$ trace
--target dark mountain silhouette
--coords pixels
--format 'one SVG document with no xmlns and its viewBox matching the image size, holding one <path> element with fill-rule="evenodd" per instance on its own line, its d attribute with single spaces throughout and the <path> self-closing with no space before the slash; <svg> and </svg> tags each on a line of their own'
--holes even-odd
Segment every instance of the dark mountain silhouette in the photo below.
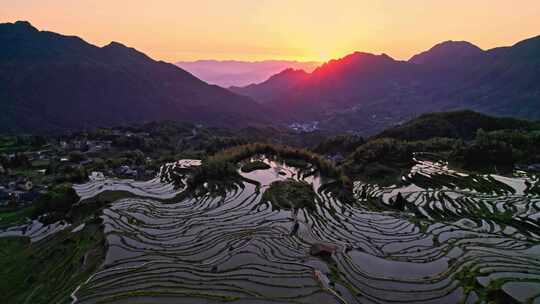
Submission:
<svg viewBox="0 0 540 304">
<path fill-rule="evenodd" d="M 423 114 L 416 118 L 401 125 L 384 130 L 375 137 L 380 138 L 391 138 L 412 141 L 425 140 L 438 137 L 443 138 L 457 138 L 466 140 L 470 140 L 474 139 L 478 130 L 481 129 L 488 132 L 490 131 L 511 129 L 512 130 L 529 130 L 538 128 L 538 122 L 534 122 L 506 117 L 494 117 L 468 110 L 432 113 Z"/>
<path fill-rule="evenodd" d="M 281 73 L 260 84 L 242 88 L 234 88 L 235 92 L 247 95 L 256 99 L 264 96 L 264 103 L 271 105 L 284 116 L 291 120 L 318 119 L 334 115 L 338 111 L 358 105 L 363 100 L 375 100 L 388 97 L 397 87 L 410 85 L 410 81 L 414 80 L 414 74 L 420 70 L 407 62 L 397 61 L 386 55 L 376 55 L 357 52 L 340 59 L 330 61 L 315 69 L 311 74 L 301 75 L 300 82 L 297 77 L 291 77 L 292 73 L 288 72 Z M 294 79 L 291 84 L 285 85 L 290 79 Z"/>
<path fill-rule="evenodd" d="M 174 65 L 154 60 L 134 49 L 115 42 L 101 48 L 89 44 L 77 37 L 65 36 L 50 32 L 39 31 L 27 22 L 0 24 L 0 107 L 0 132 L 36 132 L 57 131 L 158 120 L 180 120 L 211 125 L 242 126 L 254 123 L 263 123 L 265 119 L 257 116 L 264 109 L 248 97 L 241 96 L 216 86 L 209 85 Z"/>
<path fill-rule="evenodd" d="M 480 55 L 471 57 L 459 66 L 460 78 L 448 96 L 455 102 L 459 102 L 460 107 L 467 107 L 490 114 L 503 115 L 533 119 L 540 119 L 540 35 L 520 42 L 510 47 L 497 48 L 484 52 Z"/>
<path fill-rule="evenodd" d="M 270 82 L 275 83 L 287 82 L 287 75 L 276 75 L 265 82 L 243 88 L 235 88 L 234 91 L 257 99 L 264 95 L 264 103 L 272 106 L 290 121 L 319 121 L 322 128 L 373 134 L 387 127 L 403 122 L 422 113 L 466 109 L 470 109 L 489 114 L 532 119 L 540 119 L 540 36 L 520 42 L 513 46 L 484 51 L 467 42 L 444 42 L 406 61 L 395 60 L 386 55 L 376 55 L 364 53 L 355 53 L 338 60 L 333 60 L 316 69 L 300 82 L 294 82 L 290 85 L 270 86 Z"/>
<path fill-rule="evenodd" d="M 426 65 L 434 67 L 447 67 L 470 57 L 479 55 L 484 52 L 482 49 L 466 41 L 447 41 L 436 45 L 429 50 L 413 56 L 409 61 L 411 63 Z"/>
<path fill-rule="evenodd" d="M 290 68 L 291 69 L 286 69 L 279 73 L 270 77 L 270 78 L 260 85 L 251 84 L 245 87 L 229 87 L 230 90 L 236 93 L 252 97 L 259 102 L 264 103 L 276 98 L 279 98 L 279 92 L 287 92 L 294 87 L 298 85 L 309 77 L 309 73 L 303 70 L 297 70 Z"/>
</svg>

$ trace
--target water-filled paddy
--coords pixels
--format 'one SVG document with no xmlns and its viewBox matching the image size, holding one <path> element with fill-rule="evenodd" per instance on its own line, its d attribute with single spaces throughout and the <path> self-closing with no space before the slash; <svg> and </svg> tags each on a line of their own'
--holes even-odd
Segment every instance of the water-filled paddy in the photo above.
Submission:
<svg viewBox="0 0 540 304">
<path fill-rule="evenodd" d="M 300 171 L 293 167 L 266 160 L 272 168 L 240 174 L 260 183 L 260 188 L 246 181 L 223 197 L 202 197 L 163 202 L 157 194 L 162 190 L 166 199 L 174 192 L 167 186 L 152 185 L 148 191 L 144 191 L 144 185 L 136 185 L 141 197 L 118 200 L 103 212 L 108 251 L 102 269 L 81 286 L 75 294 L 78 303 L 216 303 L 224 301 L 234 303 L 453 303 L 461 301 L 472 304 L 478 299 L 498 297 L 502 301 L 523 301 L 540 302 L 540 232 L 538 218 L 540 211 L 540 197 L 527 191 L 537 181 L 533 178 L 511 178 L 492 176 L 473 176 L 449 170 L 444 164 L 418 160 L 418 164 L 403 180 L 403 185 L 384 188 L 373 184 L 355 183 L 355 201 L 341 202 L 320 187 L 326 182 L 316 175 L 310 175 L 310 168 Z M 274 180 L 299 179 L 312 184 L 317 194 L 316 210 L 279 210 L 261 199 L 263 192 Z M 332 243 L 338 247 L 329 259 L 310 255 L 311 244 Z M 391 202 L 400 192 L 407 201 L 404 211 L 393 210 Z M 89 186 L 80 186 L 79 190 L 98 189 Z"/>
</svg>

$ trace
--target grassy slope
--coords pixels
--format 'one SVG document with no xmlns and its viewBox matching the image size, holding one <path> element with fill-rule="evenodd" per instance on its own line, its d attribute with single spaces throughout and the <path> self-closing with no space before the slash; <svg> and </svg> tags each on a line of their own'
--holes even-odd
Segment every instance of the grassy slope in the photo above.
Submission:
<svg viewBox="0 0 540 304">
<path fill-rule="evenodd" d="M 277 181 L 273 182 L 263 195 L 262 200 L 271 202 L 274 207 L 287 210 L 305 208 L 310 209 L 314 209 L 316 196 L 311 185 L 307 183 L 293 180 L 287 180 L 285 181 Z"/>
<path fill-rule="evenodd" d="M 28 238 L 20 237 L 0 238 L 0 303 L 69 303 L 70 293 L 81 283 L 97 270 L 103 259 L 105 251 L 103 235 L 99 223 L 86 224 L 82 231 L 71 234 L 70 229 L 57 233 L 52 237 L 41 242 L 31 244 Z"/>
<path fill-rule="evenodd" d="M 446 112 L 425 114 L 400 126 L 388 129 L 375 136 L 378 138 L 391 138 L 403 140 L 424 140 L 437 137 L 458 138 L 469 140 L 474 138 L 478 129 L 482 129 L 485 131 L 490 131 L 506 129 L 521 129 L 528 130 L 539 127 L 538 123 L 511 118 L 494 117 L 467 110 L 461 111 Z"/>
<path fill-rule="evenodd" d="M 254 171 L 259 170 L 269 169 L 270 167 L 269 165 L 261 161 L 253 161 L 248 163 L 247 163 L 241 167 L 242 172 L 250 172 Z"/>
</svg>

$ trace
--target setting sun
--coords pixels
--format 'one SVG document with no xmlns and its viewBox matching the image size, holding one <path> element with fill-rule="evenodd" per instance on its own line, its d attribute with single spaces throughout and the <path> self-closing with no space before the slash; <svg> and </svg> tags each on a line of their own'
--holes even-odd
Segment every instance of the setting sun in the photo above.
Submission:
<svg viewBox="0 0 540 304">
<path fill-rule="evenodd" d="M 39 28 L 79 36 L 92 43 L 104 45 L 112 41 L 118 41 L 141 50 L 158 59 L 170 61 L 202 59 L 235 59 L 250 60 L 279 59 L 324 61 L 343 56 L 354 51 L 380 53 L 384 52 L 397 59 L 407 59 L 414 54 L 439 42 L 442 37 L 453 40 L 468 40 L 484 48 L 513 44 L 522 39 L 535 35 L 540 25 L 540 2 L 533 0 L 520 1 L 519 5 L 504 0 L 454 1 L 429 1 L 421 0 L 403 1 L 385 0 L 381 1 L 345 0 L 331 2 L 310 0 L 290 1 L 281 0 L 267 1 L 234 0 L 230 1 L 188 1 L 166 0 L 149 2 L 140 0 L 96 1 L 82 0 L 32 1 L 2 0 L 0 12 L 0 20 L 6 21 L 27 20 Z"/>
<path fill-rule="evenodd" d="M 166 304 L 454 304 L 540 304 L 540 0 L 0 0 L 0 304 L 116 304 L 139 303 Z"/>
</svg>

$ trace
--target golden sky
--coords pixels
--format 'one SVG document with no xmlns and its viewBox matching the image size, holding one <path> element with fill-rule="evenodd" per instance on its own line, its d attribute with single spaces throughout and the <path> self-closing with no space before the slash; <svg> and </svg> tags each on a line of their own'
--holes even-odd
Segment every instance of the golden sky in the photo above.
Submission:
<svg viewBox="0 0 540 304">
<path fill-rule="evenodd" d="M 444 40 L 467 40 L 485 49 L 499 46 L 510 45 L 520 40 L 540 34 L 540 0 L 315 0 L 198 0 L 194 1 L 176 0 L 0 0 L 0 22 L 12 22 L 18 20 L 27 20 L 40 29 L 79 36 L 89 42 L 101 46 L 113 41 L 118 41 L 141 50 L 154 58 L 169 61 L 204 59 L 233 59 L 244 60 L 285 59 L 322 61 L 343 56 L 354 51 L 385 53 L 397 59 L 406 59 Z"/>
</svg>

